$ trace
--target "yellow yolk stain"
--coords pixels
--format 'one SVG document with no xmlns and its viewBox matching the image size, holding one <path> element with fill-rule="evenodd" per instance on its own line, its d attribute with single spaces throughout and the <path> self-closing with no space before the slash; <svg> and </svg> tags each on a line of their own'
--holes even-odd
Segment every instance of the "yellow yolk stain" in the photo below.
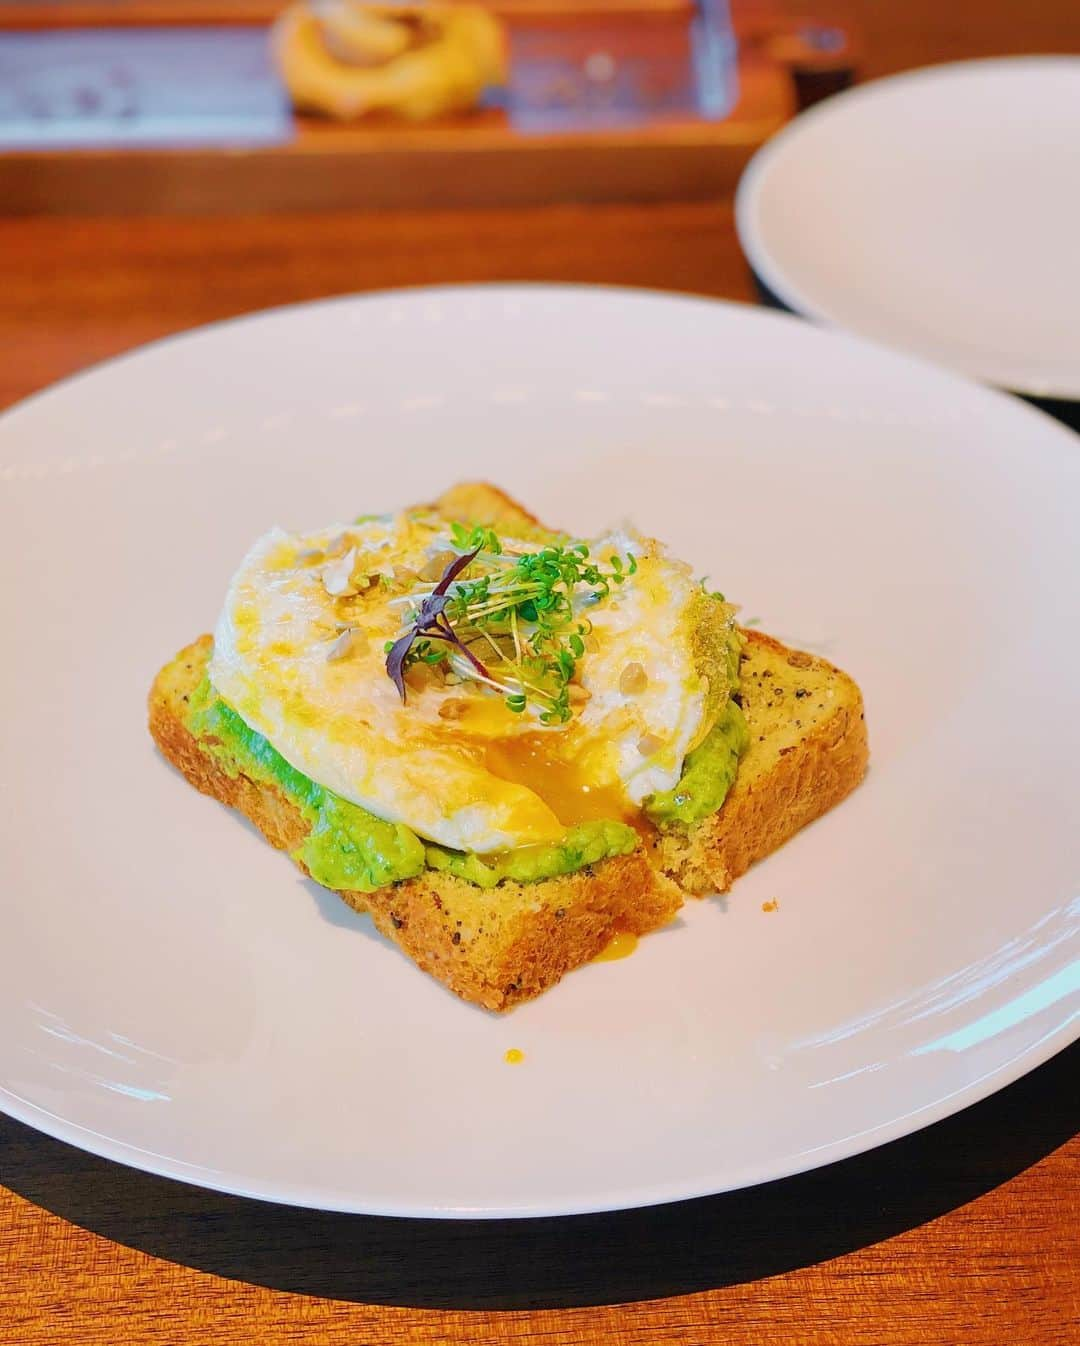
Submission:
<svg viewBox="0 0 1080 1346">
<path fill-rule="evenodd" d="M 772 899 L 762 904 L 762 912 L 771 913 L 777 911 L 779 908 L 779 903 L 777 899 Z"/>
<path fill-rule="evenodd" d="M 634 952 L 639 942 L 639 937 L 631 931 L 619 930 L 614 935 L 602 951 L 594 957 L 593 962 L 613 961 L 625 958 Z"/>
<path fill-rule="evenodd" d="M 504 1061 L 508 1064 L 514 1065 L 523 1062 L 525 1058 L 525 1053 L 521 1050 L 517 1048 L 509 1048 L 504 1055 Z"/>
</svg>

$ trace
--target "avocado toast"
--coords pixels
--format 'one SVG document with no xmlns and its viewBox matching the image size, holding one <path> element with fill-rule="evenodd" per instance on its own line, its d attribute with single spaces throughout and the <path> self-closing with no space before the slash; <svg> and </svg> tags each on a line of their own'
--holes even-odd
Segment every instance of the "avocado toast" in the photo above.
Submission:
<svg viewBox="0 0 1080 1346">
<path fill-rule="evenodd" d="M 633 537 L 599 567 L 585 545 L 560 538 L 492 486 L 468 483 L 406 520 L 433 553 L 448 528 L 455 549 L 436 553 L 426 574 L 401 566 L 357 577 L 364 527 L 328 548 L 274 540 L 235 585 L 217 637 L 203 636 L 161 670 L 150 694 L 150 729 L 160 749 L 198 789 L 240 810 L 306 872 L 363 911 L 420 966 L 465 999 L 498 1011 L 535 996 L 601 951 L 619 930 L 641 934 L 671 921 L 686 894 L 725 891 L 738 875 L 848 793 L 865 772 L 867 745 L 860 693 L 851 679 L 825 662 L 753 631 L 740 631 L 722 598 L 693 589 L 661 550 Z M 280 636 L 315 595 L 341 618 L 320 631 L 319 663 L 295 663 L 274 702 L 250 671 L 267 649 L 298 661 L 297 642 L 254 643 L 250 625 Z M 311 675 L 339 690 L 385 659 L 387 679 L 341 731 L 295 689 Z M 550 557 L 556 595 L 576 594 L 557 623 L 539 612 L 551 589 L 520 587 Z M 359 743 L 368 762 L 382 715 L 394 732 L 370 782 L 352 787 Z M 381 606 L 401 613 L 401 633 L 372 649 L 371 630 L 386 635 Z M 656 657 L 687 665 L 665 696 Z M 373 522 L 368 544 L 389 547 Z M 416 729 L 415 749 L 397 738 Z"/>
</svg>

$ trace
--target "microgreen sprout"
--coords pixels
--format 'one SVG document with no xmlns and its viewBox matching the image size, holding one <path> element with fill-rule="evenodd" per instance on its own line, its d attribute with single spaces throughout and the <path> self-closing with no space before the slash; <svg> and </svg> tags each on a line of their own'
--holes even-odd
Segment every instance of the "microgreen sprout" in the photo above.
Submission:
<svg viewBox="0 0 1080 1346">
<path fill-rule="evenodd" d="M 482 551 L 499 556 L 503 550 L 501 542 L 494 529 L 477 525 L 470 527 L 455 521 L 450 526 L 452 544 L 460 551 Z"/>
<path fill-rule="evenodd" d="M 592 626 L 582 609 L 603 599 L 638 570 L 635 556 L 609 556 L 606 567 L 592 559 L 586 543 L 550 544 L 531 551 L 505 546 L 492 528 L 452 524 L 451 543 L 461 553 L 449 564 L 432 593 L 409 596 L 412 607 L 409 623 L 398 640 L 386 643 L 387 671 L 405 700 L 404 671 L 419 662 L 441 667 L 463 679 L 476 680 L 502 693 L 509 711 L 521 715 L 531 705 L 544 725 L 563 724 L 571 718 L 570 690 Z"/>
<path fill-rule="evenodd" d="M 444 615 L 449 601 L 447 590 L 456 576 L 474 560 L 478 553 L 474 550 L 456 558 L 448 566 L 432 593 L 423 598 L 414 616 L 411 627 L 398 640 L 388 643 L 386 665 L 387 672 L 405 702 L 406 696 L 404 672 L 411 655 L 413 663 L 419 659 L 429 663 L 441 663 L 443 651 L 432 651 L 431 639 L 446 641 L 450 646 L 458 648 L 481 676 L 488 677 L 486 668 L 459 639 Z M 414 649 L 419 639 L 421 649 Z"/>
</svg>

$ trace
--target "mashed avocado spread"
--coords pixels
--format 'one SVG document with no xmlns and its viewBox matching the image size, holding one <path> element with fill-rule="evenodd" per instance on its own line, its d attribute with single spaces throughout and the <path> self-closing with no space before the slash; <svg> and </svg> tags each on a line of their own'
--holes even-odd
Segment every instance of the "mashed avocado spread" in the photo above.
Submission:
<svg viewBox="0 0 1080 1346">
<path fill-rule="evenodd" d="M 369 891 L 421 873 L 425 867 L 424 845 L 410 829 L 378 818 L 323 787 L 291 766 L 270 744 L 215 694 L 205 676 L 190 698 L 186 727 L 206 746 L 229 776 L 244 775 L 255 781 L 276 785 L 310 824 L 310 831 L 293 858 L 301 859 L 316 882 L 335 889 Z"/>
<path fill-rule="evenodd" d="M 700 821 L 720 808 L 735 779 L 740 757 L 749 744 L 749 734 L 744 716 L 737 702 L 729 700 L 714 727 L 698 747 L 687 755 L 680 780 L 673 789 L 653 795 L 645 801 L 644 812 L 655 824 L 662 825 L 674 822 L 690 824 Z"/>
<path fill-rule="evenodd" d="M 558 843 L 527 846 L 492 855 L 456 852 L 430 843 L 427 847 L 427 861 L 432 869 L 449 872 L 483 888 L 493 887 L 503 879 L 525 882 L 533 882 L 573 872 L 612 856 L 628 854 L 637 846 L 637 835 L 631 827 L 617 821 L 591 821 L 572 827 Z"/>
<path fill-rule="evenodd" d="M 492 888 L 501 881 L 534 882 L 570 873 L 613 856 L 629 854 L 637 846 L 637 833 L 625 823 L 607 820 L 586 822 L 573 827 L 556 843 L 528 846 L 484 856 L 424 842 L 406 826 L 386 821 L 324 788 L 293 767 L 216 694 L 205 676 L 189 702 L 187 725 L 228 774 L 275 785 L 297 807 L 311 828 L 295 854 L 316 881 L 332 889 L 368 892 L 416 876 L 427 868 L 450 873 L 482 888 Z M 687 757 L 682 777 L 673 790 L 654 795 L 645 804 L 646 815 L 659 824 L 697 822 L 719 808 L 731 786 L 749 737 L 739 705 L 730 700 L 713 729 Z"/>
<path fill-rule="evenodd" d="M 482 857 L 425 843 L 405 825 L 387 822 L 321 786 L 291 766 L 273 747 L 216 695 L 205 677 L 190 699 L 186 725 L 227 772 L 277 786 L 310 824 L 310 831 L 294 857 L 302 861 L 314 880 L 330 888 L 367 892 L 418 875 L 427 867 L 448 872 L 486 889 L 505 879 L 530 883 L 573 871 L 612 856 L 630 853 L 638 842 L 633 828 L 615 821 L 588 822 L 570 829 L 558 843 L 525 847 Z"/>
</svg>

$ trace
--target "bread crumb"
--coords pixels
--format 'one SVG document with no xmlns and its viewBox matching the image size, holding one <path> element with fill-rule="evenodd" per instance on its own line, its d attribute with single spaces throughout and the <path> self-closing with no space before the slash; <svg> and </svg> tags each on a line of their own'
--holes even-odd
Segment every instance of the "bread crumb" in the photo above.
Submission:
<svg viewBox="0 0 1080 1346">
<path fill-rule="evenodd" d="M 779 911 L 779 904 L 778 900 L 774 898 L 762 903 L 762 911 L 768 913 Z"/>
<path fill-rule="evenodd" d="M 525 1055 L 523 1051 L 517 1048 L 509 1048 L 504 1055 L 504 1061 L 508 1064 L 514 1065 L 519 1064 L 525 1059 Z"/>
</svg>

